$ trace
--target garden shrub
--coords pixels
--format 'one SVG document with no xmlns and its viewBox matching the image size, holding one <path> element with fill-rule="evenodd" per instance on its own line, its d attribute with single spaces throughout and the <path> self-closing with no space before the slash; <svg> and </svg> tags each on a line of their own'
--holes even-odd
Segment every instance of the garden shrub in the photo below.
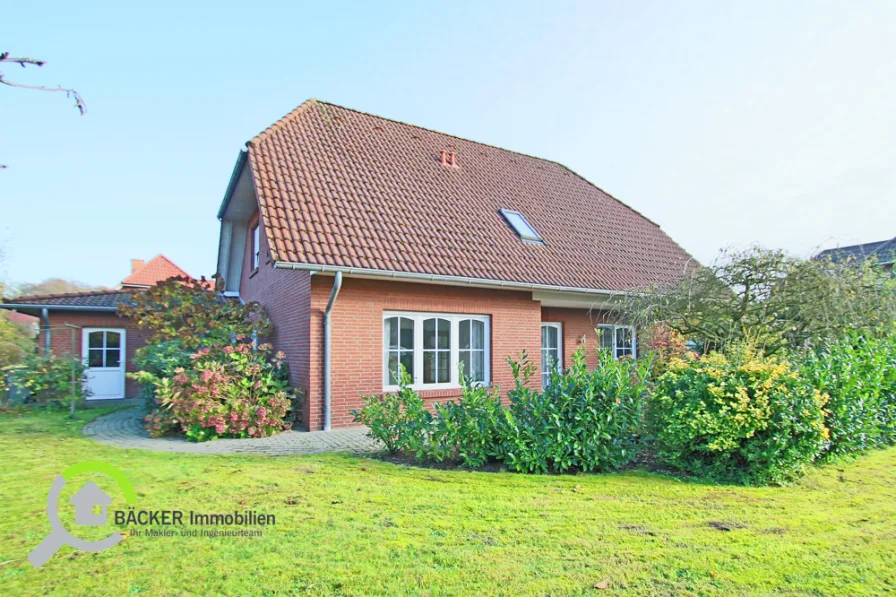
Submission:
<svg viewBox="0 0 896 597">
<path fill-rule="evenodd" d="M 540 392 L 530 388 L 528 383 L 535 370 L 524 354 L 520 362 L 509 361 L 515 378 L 515 387 L 509 392 L 510 406 L 504 412 L 498 457 L 512 470 L 520 472 L 608 471 L 627 466 L 637 457 L 640 445 L 640 431 L 650 365 L 650 360 L 614 359 L 606 352 L 601 353 L 598 366 L 592 371 L 587 370 L 584 351 L 580 350 L 575 353 L 572 366 L 565 372 L 553 371 L 550 386 Z"/>
<path fill-rule="evenodd" d="M 818 347 L 807 348 L 794 355 L 800 361 L 800 375 L 817 390 L 830 396 L 825 409 L 825 424 L 830 430 L 830 439 L 825 455 L 830 458 L 896 443 L 896 335 L 870 336 L 853 334 L 836 341 L 828 342 Z"/>
<path fill-rule="evenodd" d="M 402 452 L 415 454 L 419 460 L 431 451 L 432 415 L 426 410 L 424 401 L 416 391 L 411 388 L 412 379 L 402 365 L 399 391 L 392 393 L 363 397 L 364 405 L 361 409 L 352 411 L 354 421 L 368 427 L 370 436 L 383 443 L 390 454 Z"/>
<path fill-rule="evenodd" d="M 695 360 L 680 360 L 670 364 L 668 371 L 658 379 L 649 405 L 647 418 L 657 459 L 666 465 L 715 481 L 751 484 L 782 483 L 798 477 L 805 467 L 816 459 L 829 437 L 822 410 L 827 397 L 801 380 L 786 361 L 758 355 L 753 347 L 744 344 L 731 346 L 726 354 L 716 352 Z"/>
<path fill-rule="evenodd" d="M 462 395 L 459 400 L 435 404 L 433 414 L 426 409 L 424 401 L 416 391 L 410 388 L 412 380 L 403 369 L 398 392 L 383 395 L 363 397 L 364 405 L 359 411 L 353 411 L 355 421 L 368 427 L 371 436 L 382 442 L 390 453 L 403 453 L 413 455 L 418 461 L 454 461 L 464 466 L 475 467 L 483 466 L 494 453 L 502 407 L 496 390 L 490 392 L 487 388 L 467 382 L 461 370 Z"/>
<path fill-rule="evenodd" d="M 499 427 L 503 414 L 503 409 L 497 389 L 491 390 L 480 385 L 471 385 L 462 377 L 462 394 L 458 402 L 450 401 L 436 405 L 432 424 L 431 447 L 428 452 L 429 456 L 440 461 L 446 459 L 456 461 L 463 466 L 480 467 L 487 463 L 490 457 L 494 456 L 496 447 L 499 441 Z"/>
<path fill-rule="evenodd" d="M 235 344 L 218 344 L 200 349 L 191 355 L 190 368 L 176 368 L 173 377 L 160 377 L 144 370 L 134 375 L 140 382 L 153 383 L 160 408 L 144 420 L 152 437 L 179 428 L 191 440 L 204 441 L 221 437 L 265 437 L 292 426 L 290 412 L 297 409 L 288 386 L 278 371 L 282 366 L 282 352 L 270 357 L 271 347 L 268 343 L 259 345 L 239 335 Z"/>
<path fill-rule="evenodd" d="M 4 367 L 0 372 L 0 376 L 5 377 L 10 387 L 15 388 L 28 396 L 25 400 L 26 403 L 46 404 L 70 402 L 73 396 L 78 404 L 88 397 L 89 391 L 85 383 L 85 365 L 79 357 L 59 356 L 52 354 L 47 357 L 36 355 L 28 355 L 20 363 Z M 75 381 L 73 386 L 72 381 L 73 376 Z"/>
</svg>

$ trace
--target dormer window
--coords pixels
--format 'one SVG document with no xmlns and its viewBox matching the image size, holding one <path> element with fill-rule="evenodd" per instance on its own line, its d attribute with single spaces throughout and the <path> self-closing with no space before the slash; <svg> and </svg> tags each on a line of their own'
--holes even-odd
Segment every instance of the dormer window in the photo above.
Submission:
<svg viewBox="0 0 896 597">
<path fill-rule="evenodd" d="M 520 212 L 506 209 L 499 209 L 500 213 L 524 242 L 535 244 L 544 244 L 543 239 Z"/>
</svg>

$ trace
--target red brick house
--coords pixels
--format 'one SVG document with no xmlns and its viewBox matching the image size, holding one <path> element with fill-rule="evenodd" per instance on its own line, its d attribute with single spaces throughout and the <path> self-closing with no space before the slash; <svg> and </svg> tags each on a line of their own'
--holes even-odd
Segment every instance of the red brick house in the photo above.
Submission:
<svg viewBox="0 0 896 597">
<path fill-rule="evenodd" d="M 121 282 L 120 289 L 39 296 L 24 296 L 2 301 L 0 307 L 39 318 L 40 324 L 38 341 L 40 353 L 67 354 L 80 354 L 87 364 L 87 385 L 91 392 L 90 401 L 138 398 L 141 387 L 134 381 L 126 378 L 126 373 L 136 371 L 133 361 L 135 351 L 146 344 L 147 331 L 136 329 L 130 319 L 119 315 L 117 311 L 118 305 L 129 302 L 131 295 L 170 277 L 189 275 L 163 255 L 159 255 L 148 262 L 141 260 L 131 260 L 131 273 Z"/>
<path fill-rule="evenodd" d="M 513 380 L 506 359 L 526 351 L 544 375 L 553 361 L 567 365 L 576 347 L 585 346 L 592 362 L 601 344 L 621 356 L 637 352 L 635 329 L 618 323 L 610 310 L 615 298 L 638 287 L 679 277 L 693 260 L 658 225 L 560 164 L 310 99 L 252 140 L 238 158 L 217 217 L 222 221 L 217 264 L 227 295 L 262 303 L 276 326 L 273 343 L 287 354 L 292 384 L 307 391 L 303 417 L 310 430 L 351 425 L 351 410 L 360 406 L 362 396 L 395 390 L 399 363 L 404 365 L 427 401 L 458 397 L 458 364 L 477 382 L 508 388 Z"/>
</svg>

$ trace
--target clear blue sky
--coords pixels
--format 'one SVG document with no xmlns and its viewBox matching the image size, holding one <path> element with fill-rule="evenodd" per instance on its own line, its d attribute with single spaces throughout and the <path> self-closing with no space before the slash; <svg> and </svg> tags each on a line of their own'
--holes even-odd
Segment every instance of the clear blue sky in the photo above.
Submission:
<svg viewBox="0 0 896 597">
<path fill-rule="evenodd" d="M 85 98 L 89 113 L 82 118 L 63 96 L 0 87 L 0 162 L 10 166 L 0 172 L 0 278 L 20 283 L 56 276 L 112 286 L 128 273 L 129 260 L 164 253 L 194 275 L 214 273 L 218 225 L 215 215 L 239 149 L 250 138 L 311 96 L 357 109 L 559 161 L 650 217 L 700 260 L 710 261 L 721 247 L 756 242 L 807 256 L 817 247 L 880 240 L 896 234 L 896 2 L 878 2 L 501 2 L 489 6 L 455 1 L 384 4 L 377 2 L 216 2 L 200 9 L 181 2 L 129 3 L 30 2 L 3 11 L 2 51 L 48 60 L 42 70 L 3 65 L 7 77 L 24 83 L 74 86 Z"/>
</svg>

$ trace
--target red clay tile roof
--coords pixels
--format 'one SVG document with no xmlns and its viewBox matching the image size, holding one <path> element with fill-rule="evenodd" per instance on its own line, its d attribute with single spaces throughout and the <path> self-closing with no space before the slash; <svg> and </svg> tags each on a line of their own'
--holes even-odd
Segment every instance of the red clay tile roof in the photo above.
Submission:
<svg viewBox="0 0 896 597">
<path fill-rule="evenodd" d="M 160 254 L 155 257 L 141 266 L 124 279 L 120 284 L 124 286 L 152 286 L 171 277 L 191 277 L 190 275 L 165 256 Z"/>
<path fill-rule="evenodd" d="M 629 290 L 680 276 L 692 257 L 651 221 L 560 164 L 310 99 L 248 143 L 248 154 L 266 232 L 274 261 L 454 276 L 601 290 Z M 499 213 L 502 208 L 521 212 L 545 241 L 544 246 L 523 243 Z M 440 165 L 440 152 L 455 152 L 457 168 Z"/>
</svg>

